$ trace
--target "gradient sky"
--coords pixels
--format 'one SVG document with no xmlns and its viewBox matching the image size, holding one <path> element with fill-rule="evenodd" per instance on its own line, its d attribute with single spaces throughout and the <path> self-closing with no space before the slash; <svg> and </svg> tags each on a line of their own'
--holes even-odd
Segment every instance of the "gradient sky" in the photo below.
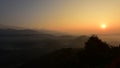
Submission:
<svg viewBox="0 0 120 68">
<path fill-rule="evenodd" d="M 106 33 L 120 33 L 119 31 L 120 27 L 120 0 L 0 0 L 0 23 L 4 24 L 17 26 L 29 28 L 42 29 L 46 29 L 59 31 L 71 33 L 75 34 L 79 33 L 83 34 Z M 107 24 L 108 28 L 104 30 L 103 31 L 100 27 L 101 24 Z"/>
</svg>

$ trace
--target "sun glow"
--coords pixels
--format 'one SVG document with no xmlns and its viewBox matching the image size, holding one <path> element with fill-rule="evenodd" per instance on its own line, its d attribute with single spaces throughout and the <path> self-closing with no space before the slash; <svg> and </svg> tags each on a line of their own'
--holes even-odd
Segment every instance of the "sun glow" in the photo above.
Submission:
<svg viewBox="0 0 120 68">
<path fill-rule="evenodd" d="M 102 29 L 106 29 L 107 27 L 107 25 L 106 24 L 102 24 L 101 27 Z"/>
</svg>

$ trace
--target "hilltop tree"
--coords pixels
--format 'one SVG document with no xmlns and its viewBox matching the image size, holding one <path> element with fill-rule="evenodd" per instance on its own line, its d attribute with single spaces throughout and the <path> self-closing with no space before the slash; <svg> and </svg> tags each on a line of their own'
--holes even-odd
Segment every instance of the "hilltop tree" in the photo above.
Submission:
<svg viewBox="0 0 120 68">
<path fill-rule="evenodd" d="M 94 35 L 92 36 L 91 36 L 85 44 L 86 44 L 85 49 L 86 51 L 91 52 L 95 52 L 99 53 L 97 52 L 102 53 L 106 53 L 108 50 L 109 52 L 109 48 L 110 49 L 108 44 L 105 42 L 104 42 L 101 40 L 95 35 Z"/>
</svg>

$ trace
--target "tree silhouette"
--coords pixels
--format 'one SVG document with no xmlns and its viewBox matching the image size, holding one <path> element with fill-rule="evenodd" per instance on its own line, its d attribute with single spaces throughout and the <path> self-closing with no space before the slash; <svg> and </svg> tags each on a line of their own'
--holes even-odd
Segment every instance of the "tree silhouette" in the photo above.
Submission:
<svg viewBox="0 0 120 68">
<path fill-rule="evenodd" d="M 84 44 L 86 44 L 85 49 L 91 51 L 105 51 L 109 49 L 109 47 L 107 43 L 102 41 L 103 40 L 100 40 L 96 35 L 92 35 L 94 36 L 91 36 L 87 42 Z"/>
</svg>

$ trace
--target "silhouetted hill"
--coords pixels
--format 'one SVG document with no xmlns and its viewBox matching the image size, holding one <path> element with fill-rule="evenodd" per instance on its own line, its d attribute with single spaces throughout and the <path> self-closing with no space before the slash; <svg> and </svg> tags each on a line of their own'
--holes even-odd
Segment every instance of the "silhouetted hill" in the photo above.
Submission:
<svg viewBox="0 0 120 68">
<path fill-rule="evenodd" d="M 47 34 L 58 35 L 56 36 L 60 35 L 58 36 L 63 35 L 65 34 L 60 32 L 55 31 L 45 30 L 40 29 L 42 30 L 35 29 L 25 28 L 23 27 L 13 26 L 0 24 L 0 32 L 1 30 L 0 35 L 1 33 L 4 34 L 8 34 L 6 33 L 11 34 L 17 34 L 15 33 L 20 34 Z"/>
<path fill-rule="evenodd" d="M 17 29 L 15 30 L 19 29 L 17 30 L 24 29 L 26 28 L 14 26 L 8 25 L 0 24 L 0 29 Z"/>
<path fill-rule="evenodd" d="M 64 48 L 53 52 L 36 59 L 31 61 L 32 62 L 27 62 L 24 64 L 19 67 L 21 68 L 27 68 L 25 67 L 32 68 L 42 68 L 40 67 L 45 68 L 49 67 L 52 68 L 120 68 L 120 47 L 108 47 L 110 46 L 101 40 L 96 36 L 91 36 L 93 37 L 90 37 L 86 43 L 85 47 L 84 49 L 80 48 Z"/>
<path fill-rule="evenodd" d="M 34 36 L 31 35 L 26 37 L 27 36 L 17 36 L 17 40 L 16 37 L 12 36 L 11 36 L 1 39 L 0 44 L 1 44 L 0 53 L 1 53 L 0 58 L 0 67 L 3 68 L 45 68 L 49 67 L 54 68 L 112 68 L 119 68 L 120 60 L 120 47 L 113 47 L 109 46 L 106 42 L 104 42 L 96 36 L 94 35 L 88 38 L 87 36 L 78 36 L 80 37 L 66 35 L 60 36 L 56 36 L 48 34 L 38 34 Z M 82 46 L 81 41 L 84 42 L 84 48 L 80 46 Z M 8 40 L 6 44 L 6 39 Z M 13 39 L 15 40 L 12 40 Z"/>
<path fill-rule="evenodd" d="M 78 54 L 79 49 L 83 48 L 85 46 L 85 42 L 87 41 L 89 37 L 87 36 L 75 36 L 60 34 L 56 32 L 46 31 L 42 31 L 27 29 L 21 29 L 7 28 L 3 26 L 3 27 L 7 29 L 0 28 L 0 61 L 0 67 L 3 68 L 17 68 L 25 64 L 30 61 L 33 61 L 37 59 L 39 62 L 42 59 L 47 59 L 46 58 L 50 59 L 51 59 L 52 62 L 53 57 L 57 59 L 56 55 L 59 56 L 64 56 L 62 57 L 62 61 L 68 57 L 71 56 L 70 58 L 76 57 L 77 52 Z M 76 48 L 74 49 L 70 50 L 69 49 L 69 48 Z M 66 58 L 64 58 L 65 57 L 64 55 L 66 54 Z M 47 58 L 50 56 L 51 56 L 51 58 Z M 78 51 L 76 50 L 78 47 Z M 44 56 L 45 58 L 41 58 Z M 68 48 L 68 49 L 67 51 L 66 48 Z M 60 49 L 64 48 L 63 49 L 63 50 Z M 73 53 L 75 54 L 72 54 Z M 47 57 L 46 56 L 49 56 Z M 68 63 L 68 60 L 67 61 Z"/>
<path fill-rule="evenodd" d="M 67 35 L 55 35 L 50 33 L 50 34 L 45 31 L 46 32 L 42 31 L 41 32 L 39 31 L 26 29 L 24 30 L 8 29 L 0 29 L 0 44 L 5 46 L 0 46 L 0 48 L 12 48 L 10 47 L 15 48 L 20 48 L 18 49 L 25 48 L 37 47 L 42 48 L 49 48 L 47 49 L 51 48 L 49 49 L 53 48 L 51 49 L 58 48 L 63 48 L 63 47 L 67 48 L 74 47 L 72 48 L 84 47 L 84 42 L 86 42 L 88 38 L 87 36 L 81 36 L 79 37 Z M 74 44 L 74 46 L 71 45 Z"/>
</svg>

